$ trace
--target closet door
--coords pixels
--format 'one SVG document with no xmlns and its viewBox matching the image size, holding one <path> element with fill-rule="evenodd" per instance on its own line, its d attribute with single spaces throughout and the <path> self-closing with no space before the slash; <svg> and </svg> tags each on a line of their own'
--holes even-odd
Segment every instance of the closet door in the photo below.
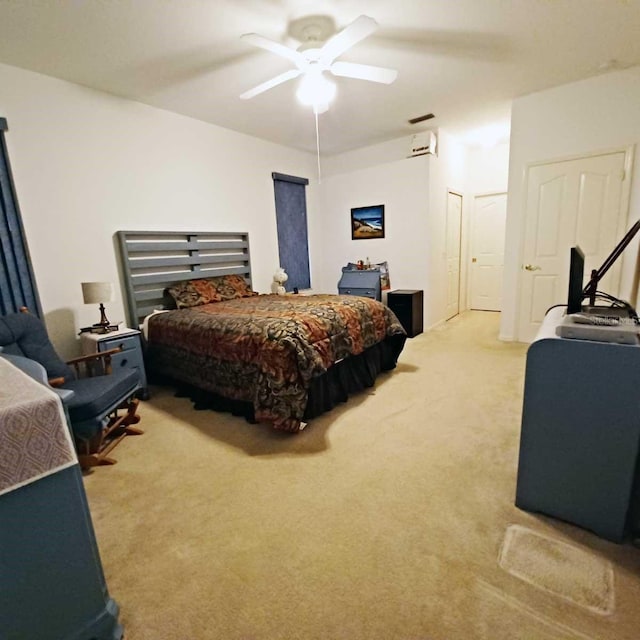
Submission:
<svg viewBox="0 0 640 640">
<path fill-rule="evenodd" d="M 500 311 L 502 306 L 502 289 L 506 217 L 507 195 L 503 193 L 476 196 L 473 211 L 471 240 L 470 303 L 470 309 L 493 311 Z"/>
<path fill-rule="evenodd" d="M 624 169 L 628 162 L 625 150 L 536 165 L 528 169 L 525 221 L 525 233 L 520 282 L 520 305 L 518 339 L 526 343 L 533 340 L 549 307 L 567 302 L 568 280 L 570 248 L 578 244 L 585 254 L 585 274 L 599 267 L 625 233 L 628 208 L 628 189 L 629 177 Z M 621 261 L 618 259 L 601 283 L 601 289 L 614 296 L 618 295 Z"/>
</svg>

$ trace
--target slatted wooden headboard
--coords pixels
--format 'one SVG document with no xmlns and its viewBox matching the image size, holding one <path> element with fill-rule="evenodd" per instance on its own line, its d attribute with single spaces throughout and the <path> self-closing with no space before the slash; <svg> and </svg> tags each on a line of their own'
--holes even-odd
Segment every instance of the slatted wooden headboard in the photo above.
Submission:
<svg viewBox="0 0 640 640">
<path fill-rule="evenodd" d="M 117 236 L 119 248 L 122 280 L 127 300 L 128 323 L 130 327 L 138 327 L 146 315 L 166 305 L 165 289 L 176 282 L 199 278 L 206 278 L 229 274 L 240 274 L 251 284 L 251 271 L 248 234 L 243 232 L 216 232 L 118 231 Z"/>
</svg>

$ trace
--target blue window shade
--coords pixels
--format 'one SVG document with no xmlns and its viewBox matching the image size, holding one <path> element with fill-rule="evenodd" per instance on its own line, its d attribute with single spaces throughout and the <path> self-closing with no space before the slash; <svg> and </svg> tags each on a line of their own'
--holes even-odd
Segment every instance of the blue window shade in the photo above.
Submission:
<svg viewBox="0 0 640 640">
<path fill-rule="evenodd" d="M 10 167 L 5 138 L 7 123 L 6 118 L 0 118 L 0 315 L 16 312 L 22 307 L 27 307 L 32 313 L 41 317 L 41 307 L 33 274 Z"/>
<path fill-rule="evenodd" d="M 307 179 L 277 173 L 273 173 L 276 210 L 277 231 L 280 265 L 288 275 L 288 279 L 285 285 L 286 291 L 291 291 L 295 288 L 302 289 L 310 289 L 310 278 L 307 223 L 306 196 L 305 190 L 308 183 Z"/>
</svg>

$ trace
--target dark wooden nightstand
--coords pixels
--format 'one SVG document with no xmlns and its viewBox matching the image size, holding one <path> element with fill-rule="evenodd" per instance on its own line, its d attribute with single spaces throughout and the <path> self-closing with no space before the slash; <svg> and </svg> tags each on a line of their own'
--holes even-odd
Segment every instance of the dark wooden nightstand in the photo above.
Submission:
<svg viewBox="0 0 640 640">
<path fill-rule="evenodd" d="M 387 293 L 387 305 L 394 313 L 407 333 L 408 337 L 413 337 L 423 332 L 423 290 L 394 290 Z"/>
</svg>

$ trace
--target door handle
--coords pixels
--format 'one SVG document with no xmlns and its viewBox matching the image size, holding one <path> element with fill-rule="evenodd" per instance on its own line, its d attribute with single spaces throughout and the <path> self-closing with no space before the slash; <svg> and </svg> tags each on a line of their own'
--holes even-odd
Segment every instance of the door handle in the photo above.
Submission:
<svg viewBox="0 0 640 640">
<path fill-rule="evenodd" d="M 524 269 L 528 271 L 535 271 L 543 269 L 540 266 L 536 265 L 526 264 L 528 265 L 524 265 Z"/>
</svg>

